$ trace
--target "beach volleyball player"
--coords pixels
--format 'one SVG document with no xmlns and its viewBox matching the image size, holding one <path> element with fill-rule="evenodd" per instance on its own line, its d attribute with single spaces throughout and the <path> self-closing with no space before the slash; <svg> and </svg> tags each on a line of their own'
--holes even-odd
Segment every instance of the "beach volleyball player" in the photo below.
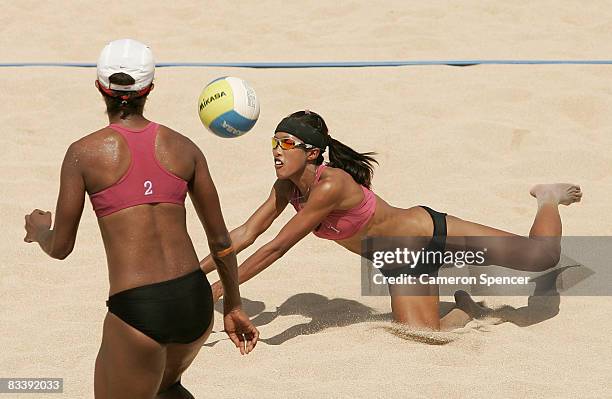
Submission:
<svg viewBox="0 0 612 399">
<path fill-rule="evenodd" d="M 26 216 L 26 242 L 38 242 L 44 251 L 54 258 L 63 259 L 72 252 L 84 203 L 85 192 L 89 194 L 99 225 L 107 256 L 110 285 L 109 310 L 104 320 L 102 341 L 96 362 L 94 387 L 96 398 L 190 398 L 191 394 L 180 384 L 181 375 L 192 362 L 213 328 L 213 302 L 210 286 L 202 270 L 186 228 L 185 198 L 188 191 L 204 228 L 226 295 L 224 303 L 224 329 L 242 354 L 250 352 L 257 342 L 258 332 L 241 309 L 236 267 L 236 259 L 220 208 L 218 197 L 203 154 L 190 140 L 169 128 L 148 120 L 142 115 L 148 93 L 153 89 L 154 63 L 151 50 L 141 42 L 125 39 L 111 42 L 103 50 L 98 61 L 96 86 L 104 98 L 110 125 L 84 137 L 69 146 L 61 170 L 61 178 L 54 225 L 51 231 L 51 213 L 37 210 Z"/>
<path fill-rule="evenodd" d="M 508 245 L 493 245 L 486 256 L 493 264 L 529 271 L 540 271 L 555 266 L 560 256 L 561 221 L 558 210 L 559 204 L 568 205 L 581 199 L 582 194 L 579 187 L 571 184 L 536 185 L 530 192 L 537 199 L 538 208 L 529 236 L 523 237 L 438 212 L 425 206 L 402 209 L 390 205 L 370 190 L 375 160 L 372 153 L 359 153 L 331 137 L 323 117 L 311 111 L 299 111 L 283 119 L 277 126 L 272 142 L 272 150 L 277 179 L 268 198 L 244 224 L 230 233 L 234 248 L 239 252 L 252 244 L 259 235 L 266 231 L 290 202 L 297 212 L 272 241 L 266 243 L 239 266 L 239 282 L 243 283 L 259 273 L 282 256 L 294 245 L 310 232 L 321 238 L 332 240 L 354 253 L 361 254 L 361 241 L 365 236 L 384 237 L 423 237 L 428 250 L 444 250 L 447 241 L 454 237 L 467 248 L 478 237 L 513 237 L 507 239 Z M 395 321 L 418 327 L 424 327 L 437 330 L 455 327 L 466 322 L 467 313 L 457 308 L 440 321 L 438 285 L 428 284 L 409 287 L 390 285 L 392 314 Z M 204 271 L 209 272 L 214 269 L 216 261 L 209 256 L 200 263 Z M 225 293 L 223 288 L 218 282 L 212 285 L 215 300 Z M 329 150 L 329 164 L 324 164 L 323 152 Z M 395 271 L 386 272 L 392 275 Z"/>
</svg>

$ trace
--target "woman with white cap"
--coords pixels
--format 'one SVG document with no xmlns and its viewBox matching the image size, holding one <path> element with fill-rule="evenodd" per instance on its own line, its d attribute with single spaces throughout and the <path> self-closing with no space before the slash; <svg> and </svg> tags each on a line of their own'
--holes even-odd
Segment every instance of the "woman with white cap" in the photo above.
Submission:
<svg viewBox="0 0 612 399">
<path fill-rule="evenodd" d="M 189 398 L 193 397 L 180 383 L 181 375 L 191 363 L 212 330 L 213 306 L 210 286 L 199 266 L 198 258 L 186 229 L 185 197 L 188 192 L 204 228 L 225 291 L 224 314 L 225 331 L 243 354 L 250 352 L 257 342 L 258 332 L 242 310 L 238 285 L 236 256 L 221 212 L 217 193 L 202 152 L 187 138 L 169 128 L 147 120 L 142 113 L 148 95 L 152 89 L 155 66 L 150 48 L 136 40 L 124 39 L 111 42 L 103 50 L 98 61 L 96 86 L 105 100 L 110 125 L 84 137 L 69 146 L 61 170 L 61 178 L 54 225 L 51 230 L 51 212 L 36 210 L 26 217 L 26 242 L 38 242 L 43 250 L 54 259 L 65 259 L 73 249 L 86 193 L 88 193 L 98 220 L 107 256 L 110 286 L 107 314 L 104 321 L 102 343 L 96 360 L 94 389 L 96 398 Z"/>
</svg>

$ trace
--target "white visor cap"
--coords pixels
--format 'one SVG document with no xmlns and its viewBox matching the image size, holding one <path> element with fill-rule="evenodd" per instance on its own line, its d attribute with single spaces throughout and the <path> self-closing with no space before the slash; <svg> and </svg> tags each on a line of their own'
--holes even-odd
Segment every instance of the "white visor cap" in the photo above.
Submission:
<svg viewBox="0 0 612 399">
<path fill-rule="evenodd" d="M 155 64 L 150 47 L 138 41 L 131 39 L 121 39 L 110 42 L 106 45 L 100 54 L 97 65 L 97 74 L 98 80 L 105 88 L 120 91 L 139 91 L 149 86 L 153 81 L 155 69 Z M 116 73 L 125 73 L 132 77 L 136 82 L 132 85 L 124 85 L 110 84 L 109 77 Z"/>
</svg>

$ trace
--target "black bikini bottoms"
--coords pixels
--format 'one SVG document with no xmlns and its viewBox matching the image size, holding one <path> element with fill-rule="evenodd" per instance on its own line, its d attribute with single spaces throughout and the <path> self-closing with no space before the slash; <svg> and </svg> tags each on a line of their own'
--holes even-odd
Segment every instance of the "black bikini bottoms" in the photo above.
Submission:
<svg viewBox="0 0 612 399">
<path fill-rule="evenodd" d="M 129 289 L 115 294 L 109 297 L 107 304 L 109 311 L 134 328 L 161 344 L 176 343 L 189 343 L 200 337 L 211 324 L 213 316 L 213 301 L 211 287 L 203 271 L 199 268 L 193 272 L 175 279 Z"/>
<path fill-rule="evenodd" d="M 428 212 L 432 219 L 433 223 L 433 231 L 432 238 L 428 245 L 424 250 L 426 252 L 444 252 L 446 244 L 447 230 L 446 213 L 438 212 L 426 206 L 419 206 Z M 413 267 L 405 266 L 401 267 L 389 268 L 384 267 L 378 270 L 386 277 L 397 277 L 403 274 L 417 276 L 425 274 L 436 275 L 439 269 L 444 264 L 441 262 L 430 262 L 425 264 L 420 263 Z"/>
</svg>

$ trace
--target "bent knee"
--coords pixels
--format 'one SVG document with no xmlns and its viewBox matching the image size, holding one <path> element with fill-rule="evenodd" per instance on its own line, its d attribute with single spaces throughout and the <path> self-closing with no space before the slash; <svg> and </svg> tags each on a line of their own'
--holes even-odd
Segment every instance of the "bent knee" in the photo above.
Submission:
<svg viewBox="0 0 612 399">
<path fill-rule="evenodd" d="M 559 263 L 561 255 L 561 250 L 560 246 L 547 246 L 539 249 L 531 258 L 530 270 L 535 271 L 544 271 L 550 269 L 554 267 Z"/>
<path fill-rule="evenodd" d="M 401 324 L 407 327 L 416 329 L 421 330 L 432 330 L 436 331 L 440 330 L 440 321 L 439 317 L 422 317 L 422 315 L 417 316 L 397 315 L 393 315 L 393 320 L 397 323 Z"/>
<path fill-rule="evenodd" d="M 392 298 L 392 313 L 394 321 L 412 328 L 418 329 L 439 330 L 440 328 L 440 321 L 437 303 L 428 303 L 428 300 L 419 301 L 415 298 L 412 302 L 403 304 L 398 302 L 396 298 Z"/>
</svg>

